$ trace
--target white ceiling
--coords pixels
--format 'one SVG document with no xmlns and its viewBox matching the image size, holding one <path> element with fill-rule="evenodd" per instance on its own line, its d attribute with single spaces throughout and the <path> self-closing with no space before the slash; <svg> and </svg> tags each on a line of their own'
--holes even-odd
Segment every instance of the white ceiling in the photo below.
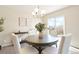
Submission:
<svg viewBox="0 0 79 59">
<path fill-rule="evenodd" d="M 28 13 L 31 15 L 32 15 L 32 11 L 33 11 L 35 7 L 36 9 L 36 5 L 4 5 L 7 7 L 14 10 L 15 11 L 21 12 Z M 68 7 L 68 5 L 39 5 L 39 9 L 41 10 L 45 10 L 47 15 L 48 12 L 49 13 L 50 13 L 63 8 Z"/>
</svg>

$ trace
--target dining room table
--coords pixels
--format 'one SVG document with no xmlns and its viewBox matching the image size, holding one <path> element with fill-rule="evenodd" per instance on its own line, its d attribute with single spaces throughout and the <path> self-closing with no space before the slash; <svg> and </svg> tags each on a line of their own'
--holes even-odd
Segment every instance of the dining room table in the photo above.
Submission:
<svg viewBox="0 0 79 59">
<path fill-rule="evenodd" d="M 28 45 L 32 45 L 32 47 L 36 48 L 39 54 L 42 54 L 42 51 L 47 47 L 51 47 L 52 45 L 56 45 L 57 48 L 58 37 L 57 36 L 53 36 L 48 34 L 47 35 L 43 35 L 42 38 L 39 38 L 39 35 L 31 35 L 26 38 L 25 39 L 25 40 L 20 43 L 25 43 L 23 42 L 30 44 Z"/>
</svg>

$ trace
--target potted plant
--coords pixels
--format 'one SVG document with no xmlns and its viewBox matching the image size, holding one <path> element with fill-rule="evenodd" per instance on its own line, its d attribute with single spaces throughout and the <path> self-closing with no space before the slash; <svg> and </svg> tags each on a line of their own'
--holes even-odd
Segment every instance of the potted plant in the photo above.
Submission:
<svg viewBox="0 0 79 59">
<path fill-rule="evenodd" d="M 2 16 L 0 19 L 0 32 L 4 31 L 3 30 L 3 26 L 2 26 L 4 22 L 4 20 Z"/>
<path fill-rule="evenodd" d="M 4 20 L 2 16 L 0 19 L 0 32 L 2 32 L 4 30 L 2 24 L 3 26 Z M 1 49 L 1 44 L 0 46 L 0 51 Z"/>
<path fill-rule="evenodd" d="M 45 28 L 45 24 L 41 23 L 39 23 L 35 25 L 35 27 L 39 33 L 39 38 L 42 38 L 43 31 Z"/>
</svg>

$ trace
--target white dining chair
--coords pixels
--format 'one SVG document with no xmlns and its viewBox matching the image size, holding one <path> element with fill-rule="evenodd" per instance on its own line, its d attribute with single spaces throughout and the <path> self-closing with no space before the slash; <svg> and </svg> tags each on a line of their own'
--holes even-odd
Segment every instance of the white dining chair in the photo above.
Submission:
<svg viewBox="0 0 79 59">
<path fill-rule="evenodd" d="M 43 51 L 43 53 L 48 54 L 68 54 L 71 41 L 71 36 L 73 35 L 69 34 L 65 34 L 67 35 L 61 35 L 57 36 L 62 38 L 59 39 L 61 39 L 59 45 L 59 47 L 58 48 L 51 46 L 53 47 L 49 47 Z"/>
<path fill-rule="evenodd" d="M 18 38 L 18 36 L 13 33 L 12 34 L 12 42 L 16 53 L 19 53 L 19 49 L 21 48 L 20 42 L 20 38 Z"/>
<path fill-rule="evenodd" d="M 68 54 L 70 45 L 71 43 L 71 38 L 72 40 L 71 36 L 72 38 L 72 34 L 65 34 L 67 35 L 63 35 L 62 34 L 61 39 L 58 51 L 59 54 Z"/>
<path fill-rule="evenodd" d="M 36 49 L 30 46 L 25 46 L 27 47 L 22 48 L 20 42 L 20 38 L 18 38 L 18 36 L 13 33 L 12 34 L 13 37 L 12 40 L 16 54 L 36 54 L 37 53 Z"/>
</svg>

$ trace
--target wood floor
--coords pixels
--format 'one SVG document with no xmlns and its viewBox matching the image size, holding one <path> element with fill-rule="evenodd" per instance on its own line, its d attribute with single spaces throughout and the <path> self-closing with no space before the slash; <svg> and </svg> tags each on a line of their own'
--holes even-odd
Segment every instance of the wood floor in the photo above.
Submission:
<svg viewBox="0 0 79 59">
<path fill-rule="evenodd" d="M 23 43 L 25 44 L 21 44 L 22 50 L 21 54 L 38 54 L 38 52 L 34 47 L 27 45 L 29 44 Z M 9 47 L 4 47 L 0 50 L 0 54 L 17 54 L 17 53 L 14 47 L 12 46 L 7 46 Z M 43 52 L 43 54 L 57 54 L 56 50 L 53 48 L 57 48 L 54 46 L 46 48 Z M 69 52 L 69 54 L 79 54 L 79 50 L 72 47 L 70 47 Z"/>
</svg>

